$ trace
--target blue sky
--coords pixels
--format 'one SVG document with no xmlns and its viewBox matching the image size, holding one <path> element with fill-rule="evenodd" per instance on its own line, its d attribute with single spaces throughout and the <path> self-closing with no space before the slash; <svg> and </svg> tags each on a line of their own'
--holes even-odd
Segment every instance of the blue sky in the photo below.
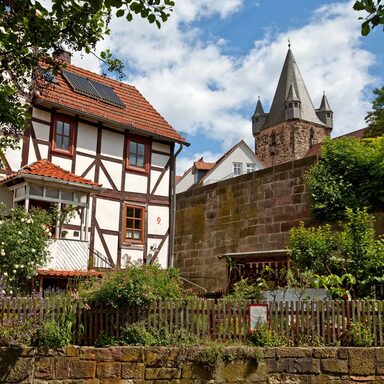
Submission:
<svg viewBox="0 0 384 384">
<path fill-rule="evenodd" d="M 265 110 L 269 109 L 287 50 L 287 41 L 290 37 L 293 52 L 315 107 L 319 106 L 321 95 L 325 91 L 334 114 L 334 137 L 364 127 L 364 115 L 370 107 L 373 88 L 383 85 L 384 52 L 383 48 L 384 32 L 378 28 L 367 37 L 360 37 L 360 14 L 352 10 L 353 1 L 281 0 L 176 0 L 175 12 L 159 32 L 156 27 L 138 19 L 128 25 L 123 19 L 112 20 L 111 35 L 100 45 L 99 49 L 109 48 L 126 63 L 127 75 L 126 81 L 136 86 L 176 130 L 181 132 L 192 145 L 180 154 L 177 173 L 181 173 L 202 155 L 206 161 L 214 161 L 242 138 L 253 148 L 250 119 L 259 95 Z M 74 64 L 99 72 L 101 64 L 91 57 L 75 56 Z"/>
</svg>

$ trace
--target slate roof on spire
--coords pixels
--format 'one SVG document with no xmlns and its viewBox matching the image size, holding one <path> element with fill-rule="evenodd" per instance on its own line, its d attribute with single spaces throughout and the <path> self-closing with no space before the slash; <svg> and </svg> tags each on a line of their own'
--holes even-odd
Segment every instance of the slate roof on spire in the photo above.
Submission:
<svg viewBox="0 0 384 384">
<path fill-rule="evenodd" d="M 326 96 L 324 91 L 323 95 L 319 109 L 316 111 L 323 111 L 332 112 L 332 111 L 330 107 Z"/>
<path fill-rule="evenodd" d="M 295 88 L 293 85 L 293 83 L 291 83 L 289 89 L 286 101 L 300 101 L 296 93 Z"/>
<path fill-rule="evenodd" d="M 265 114 L 265 113 L 262 106 L 260 99 L 258 99 L 256 106 L 256 108 L 254 114 L 254 115 L 257 114 L 261 114 L 259 115 Z"/>
<path fill-rule="evenodd" d="M 325 125 L 317 116 L 314 107 L 307 90 L 305 84 L 291 50 L 289 47 L 287 54 L 280 77 L 268 117 L 263 128 L 267 128 L 285 121 L 285 109 L 284 105 L 288 97 L 290 86 L 292 85 L 293 89 L 301 103 L 301 119 L 307 121 L 315 123 L 323 126 Z"/>
</svg>

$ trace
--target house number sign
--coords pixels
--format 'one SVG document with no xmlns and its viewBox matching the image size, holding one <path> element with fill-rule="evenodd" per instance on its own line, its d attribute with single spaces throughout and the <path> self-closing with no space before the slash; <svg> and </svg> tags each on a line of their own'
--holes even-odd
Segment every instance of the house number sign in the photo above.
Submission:
<svg viewBox="0 0 384 384">
<path fill-rule="evenodd" d="M 250 304 L 249 307 L 249 330 L 250 332 L 254 330 L 259 326 L 264 323 L 268 322 L 268 304 Z"/>
<path fill-rule="evenodd" d="M 161 218 L 159 217 L 157 217 L 157 224 L 161 224 Z"/>
</svg>

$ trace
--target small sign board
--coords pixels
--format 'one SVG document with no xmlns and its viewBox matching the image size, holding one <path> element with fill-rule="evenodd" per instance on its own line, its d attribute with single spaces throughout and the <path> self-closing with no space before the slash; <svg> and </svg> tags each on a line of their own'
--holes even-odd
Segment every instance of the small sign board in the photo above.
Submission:
<svg viewBox="0 0 384 384">
<path fill-rule="evenodd" d="M 268 304 L 250 304 L 249 307 L 249 331 L 253 331 L 254 330 L 260 325 L 267 322 L 268 320 Z"/>
</svg>

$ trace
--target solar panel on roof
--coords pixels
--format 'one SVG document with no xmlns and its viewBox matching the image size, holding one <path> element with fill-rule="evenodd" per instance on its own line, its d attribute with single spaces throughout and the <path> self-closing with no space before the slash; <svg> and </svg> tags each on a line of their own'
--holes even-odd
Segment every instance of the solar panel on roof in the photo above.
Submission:
<svg viewBox="0 0 384 384">
<path fill-rule="evenodd" d="M 110 87 L 98 82 L 65 70 L 62 71 L 64 76 L 70 84 L 74 91 L 85 95 L 105 102 L 111 104 L 121 107 L 125 106 L 121 99 L 117 96 L 112 87 Z"/>
<path fill-rule="evenodd" d="M 120 106 L 124 107 L 124 105 L 120 99 L 116 94 L 112 88 L 103 84 L 93 80 L 89 80 L 101 97 L 104 101 Z"/>
</svg>

